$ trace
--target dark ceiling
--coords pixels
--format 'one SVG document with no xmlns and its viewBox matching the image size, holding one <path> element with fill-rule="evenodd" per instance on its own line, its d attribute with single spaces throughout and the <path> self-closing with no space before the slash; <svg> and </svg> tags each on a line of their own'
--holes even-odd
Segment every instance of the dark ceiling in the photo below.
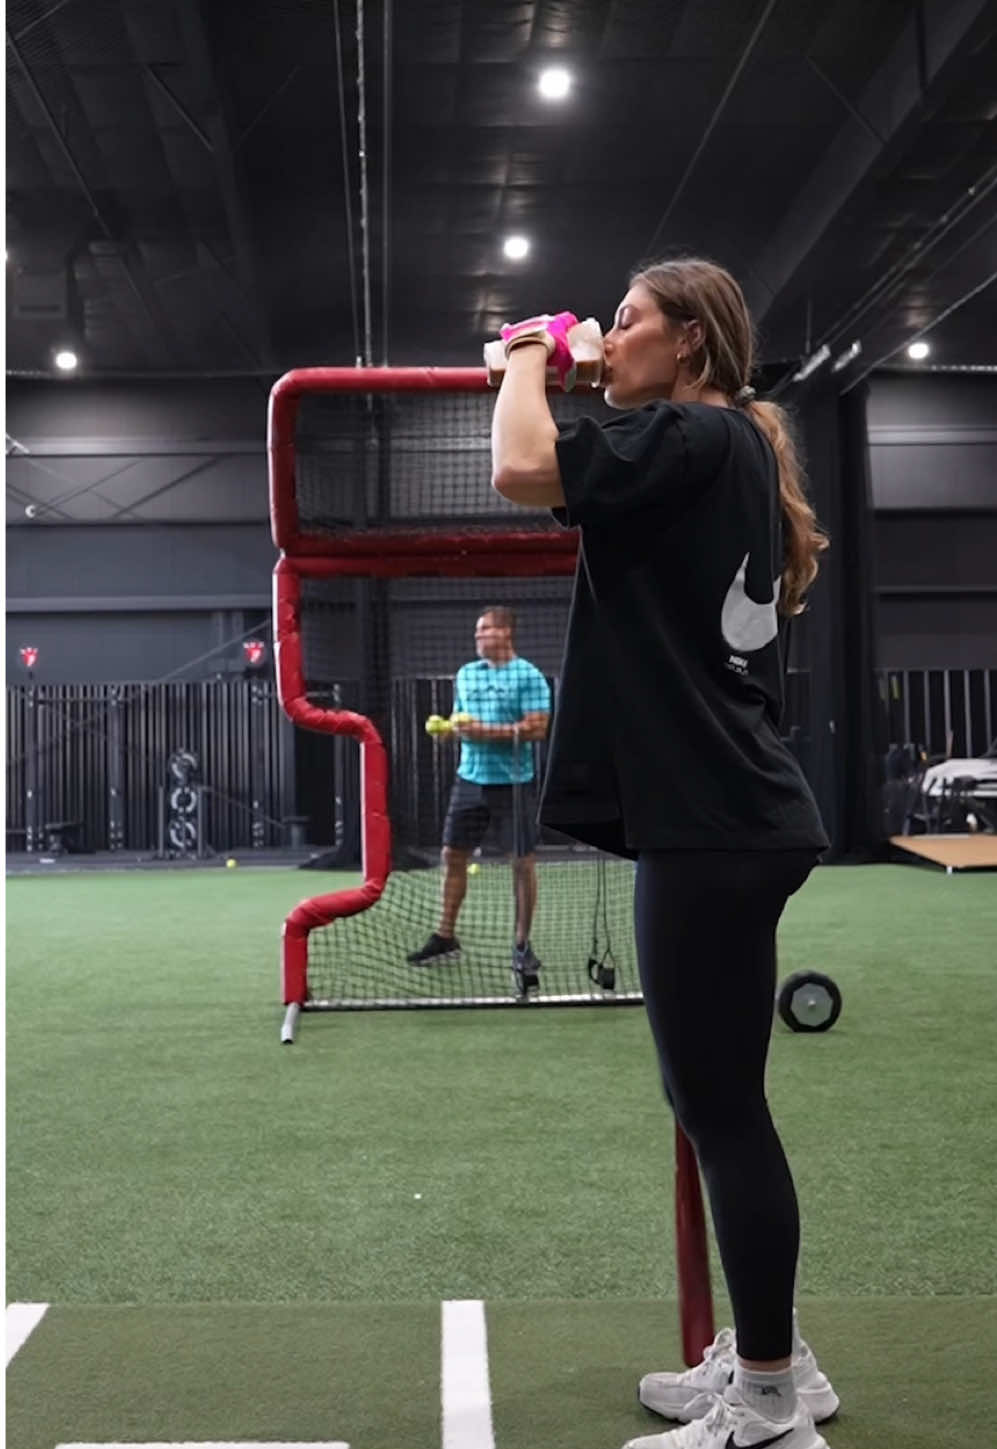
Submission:
<svg viewBox="0 0 997 1449">
<path fill-rule="evenodd" d="M 691 250 L 726 263 L 744 284 L 759 324 L 763 361 L 788 374 L 825 343 L 834 357 L 857 339 L 863 352 L 846 377 L 886 359 L 909 366 L 898 349 L 928 326 L 932 366 L 997 364 L 997 4 L 990 0 L 393 0 L 8 0 L 7 362 L 10 372 L 49 372 L 55 345 L 75 345 L 87 374 L 265 372 L 324 362 L 479 363 L 482 344 L 505 319 L 564 306 L 607 322 L 634 263 L 650 256 Z M 549 61 L 570 67 L 576 82 L 567 101 L 553 105 L 537 95 L 536 77 Z M 359 160 L 358 31 L 365 45 L 366 200 Z M 500 242 L 513 230 L 532 239 L 526 261 L 505 261 Z"/>
</svg>

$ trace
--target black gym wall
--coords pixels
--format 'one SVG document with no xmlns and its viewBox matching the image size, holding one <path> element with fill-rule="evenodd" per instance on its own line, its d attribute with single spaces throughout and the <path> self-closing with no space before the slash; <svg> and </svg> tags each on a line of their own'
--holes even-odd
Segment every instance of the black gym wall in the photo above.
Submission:
<svg viewBox="0 0 997 1449">
<path fill-rule="evenodd" d="M 47 684 L 226 678 L 243 673 L 241 638 L 249 630 L 268 636 L 270 576 L 275 557 L 268 524 L 265 452 L 266 381 L 211 379 L 195 382 L 11 382 L 8 394 L 8 681 L 25 681 L 17 649 L 27 643 L 41 650 L 36 679 Z M 871 493 L 875 509 L 870 539 L 877 593 L 876 664 L 885 669 L 997 667 L 997 464 L 997 381 L 989 377 L 884 374 L 871 380 L 867 401 Z M 294 732 L 295 784 L 288 779 L 273 813 L 310 812 L 312 841 L 332 840 L 328 742 Z M 437 668 L 450 673 L 471 653 L 472 620 L 466 608 L 433 609 Z M 844 850 L 865 828 L 854 815 L 868 796 L 835 777 L 826 781 L 824 809 Z M 357 630 L 348 622 L 335 646 L 346 678 L 357 670 Z M 797 650 L 820 623 L 818 601 L 798 638 Z M 856 785 L 870 763 L 867 752 L 846 774 Z M 852 570 L 828 570 L 845 582 Z"/>
<path fill-rule="evenodd" d="M 26 642 L 40 647 L 38 678 L 49 682 L 154 679 L 181 669 L 180 678 L 203 678 L 242 669 L 241 647 L 218 648 L 269 617 L 270 580 L 274 557 L 267 521 L 267 488 L 264 449 L 267 384 L 253 379 L 174 383 L 11 382 L 8 389 L 7 434 L 7 669 L 10 682 L 19 676 L 18 646 Z"/>
<path fill-rule="evenodd" d="M 879 666 L 894 669 L 964 669 L 997 667 L 997 376 L 898 373 L 877 375 L 869 392 L 868 419 L 874 523 Z"/>
<path fill-rule="evenodd" d="M 18 646 L 33 643 L 42 650 L 38 677 L 51 682 L 158 678 L 198 659 L 179 678 L 209 677 L 242 669 L 239 645 L 218 649 L 268 616 L 273 547 L 269 536 L 264 448 L 267 379 L 104 383 L 12 381 L 8 389 L 7 432 L 29 455 L 8 443 L 8 679 L 19 678 Z M 878 610 L 877 663 L 888 668 L 995 667 L 997 657 L 997 379 L 990 376 L 883 373 L 870 383 L 868 411 Z M 463 615 L 454 620 L 454 661 L 470 650 Z"/>
</svg>

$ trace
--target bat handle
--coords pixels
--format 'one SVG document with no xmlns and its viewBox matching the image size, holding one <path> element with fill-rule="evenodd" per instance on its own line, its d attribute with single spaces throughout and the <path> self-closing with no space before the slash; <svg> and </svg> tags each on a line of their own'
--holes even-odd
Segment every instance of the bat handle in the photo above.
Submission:
<svg viewBox="0 0 997 1449">
<path fill-rule="evenodd" d="M 676 1250 L 680 1323 L 685 1363 L 691 1368 L 701 1362 L 706 1348 L 715 1336 L 706 1226 L 698 1161 L 692 1144 L 676 1121 Z"/>
</svg>

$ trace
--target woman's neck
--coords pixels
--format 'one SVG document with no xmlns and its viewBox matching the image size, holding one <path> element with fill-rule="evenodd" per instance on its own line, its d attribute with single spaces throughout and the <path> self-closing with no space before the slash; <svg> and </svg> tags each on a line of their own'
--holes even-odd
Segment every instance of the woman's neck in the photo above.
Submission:
<svg viewBox="0 0 997 1449">
<path fill-rule="evenodd" d="M 669 400 L 675 403 L 700 403 L 728 408 L 732 405 L 727 395 L 713 387 L 697 388 L 680 380 L 673 389 Z"/>
</svg>

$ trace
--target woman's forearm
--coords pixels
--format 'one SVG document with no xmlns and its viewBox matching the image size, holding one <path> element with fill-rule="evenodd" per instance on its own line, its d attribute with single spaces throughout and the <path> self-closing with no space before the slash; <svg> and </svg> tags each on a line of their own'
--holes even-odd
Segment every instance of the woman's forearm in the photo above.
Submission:
<svg viewBox="0 0 997 1449">
<path fill-rule="evenodd" d="M 492 482 L 497 491 L 514 501 L 541 507 L 556 506 L 563 501 L 555 448 L 558 431 L 546 400 L 546 378 L 547 352 L 541 344 L 516 347 L 508 356 L 505 376 L 498 393 L 492 421 Z"/>
</svg>

